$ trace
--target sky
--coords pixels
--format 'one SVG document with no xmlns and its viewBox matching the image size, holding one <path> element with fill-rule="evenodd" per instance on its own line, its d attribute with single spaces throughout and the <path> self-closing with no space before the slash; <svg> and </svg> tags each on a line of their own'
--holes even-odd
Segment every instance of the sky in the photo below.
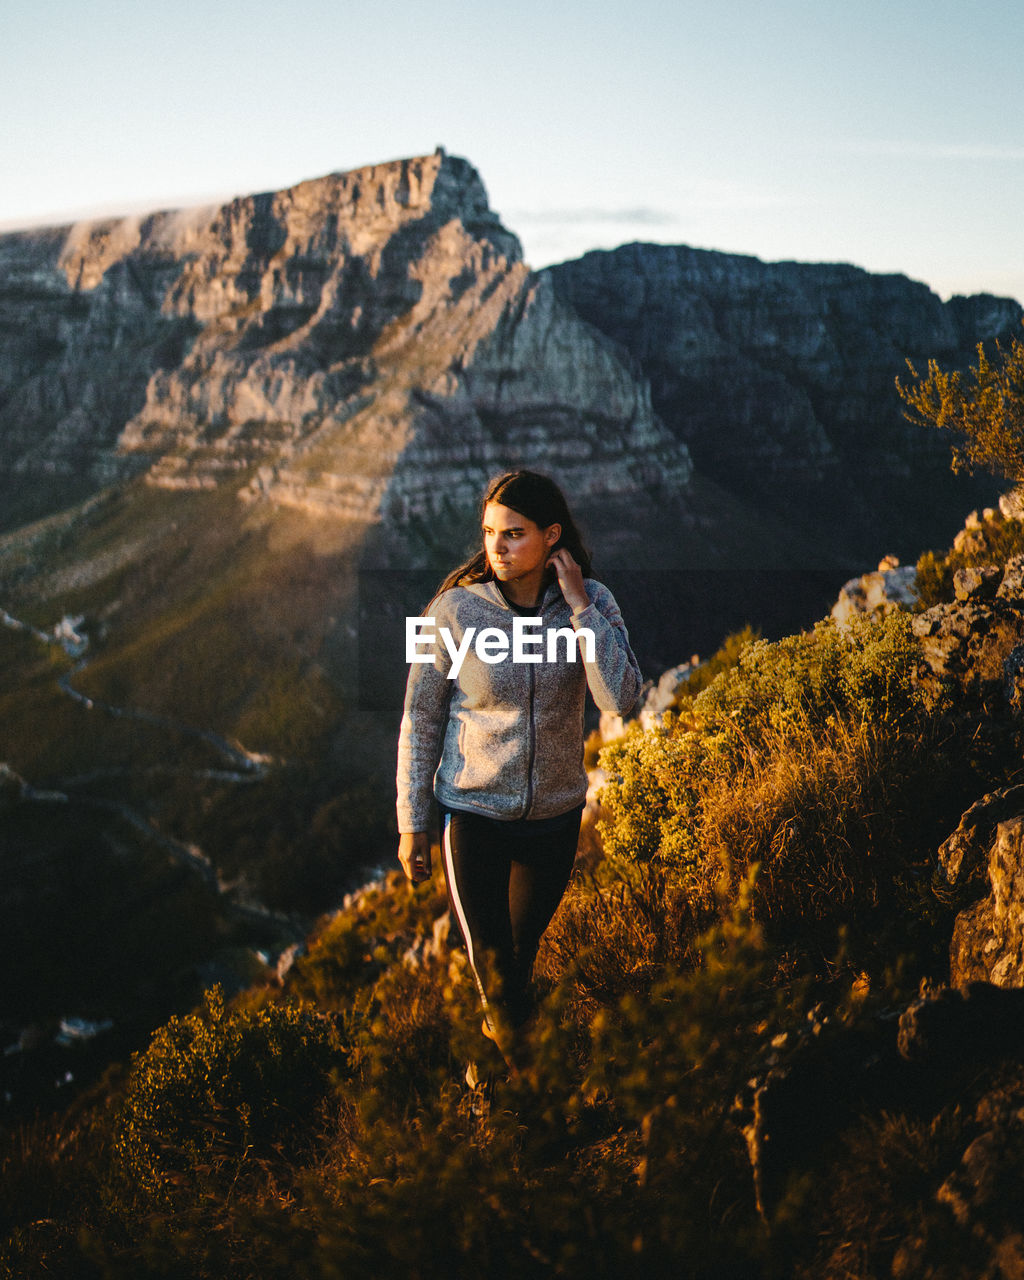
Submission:
<svg viewBox="0 0 1024 1280">
<path fill-rule="evenodd" d="M 0 229 L 215 201 L 443 147 L 470 160 L 482 175 L 493 207 L 523 243 L 526 260 L 535 267 L 639 239 L 756 255 L 765 260 L 840 261 L 925 281 L 939 294 L 989 292 L 1024 299 L 1024 74 L 1024 3 L 994 0 L 983 6 L 956 0 L 604 0 L 471 0 L 291 0 L 286 4 L 252 0 L 6 0 L 0 38 Z"/>
</svg>

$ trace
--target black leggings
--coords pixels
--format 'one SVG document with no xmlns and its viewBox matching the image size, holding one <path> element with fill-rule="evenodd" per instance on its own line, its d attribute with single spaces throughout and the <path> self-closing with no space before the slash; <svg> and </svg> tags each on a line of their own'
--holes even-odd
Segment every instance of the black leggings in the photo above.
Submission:
<svg viewBox="0 0 1024 1280">
<path fill-rule="evenodd" d="M 528 985 L 539 942 L 565 892 L 574 863 L 583 805 L 553 818 L 536 820 L 500 820 L 462 810 L 441 809 L 441 845 L 452 915 L 457 919 L 487 1016 L 493 1005 L 498 1005 L 513 1028 L 529 1017 Z"/>
</svg>

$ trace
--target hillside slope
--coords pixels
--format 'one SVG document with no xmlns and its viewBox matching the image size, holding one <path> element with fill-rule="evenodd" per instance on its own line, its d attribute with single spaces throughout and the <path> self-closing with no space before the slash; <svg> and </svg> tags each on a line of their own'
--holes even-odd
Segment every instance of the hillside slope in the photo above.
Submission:
<svg viewBox="0 0 1024 1280">
<path fill-rule="evenodd" d="M 612 1278 L 627 1275 L 855 1280 L 877 1277 L 1015 1275 L 1020 1257 L 1020 1143 L 1024 1077 L 1021 928 L 1024 786 L 1021 781 L 1024 650 L 1024 523 L 996 516 L 971 522 L 930 575 L 930 608 L 912 615 L 891 600 L 883 614 L 823 622 L 811 632 L 734 649 L 716 677 L 680 696 L 668 722 L 608 744 L 603 859 L 581 864 L 543 942 L 535 976 L 539 1004 L 513 1072 L 482 1037 L 476 985 L 451 935 L 441 874 L 414 889 L 396 871 L 353 894 L 309 936 L 306 952 L 227 1002 L 214 989 L 194 1011 L 159 1028 L 147 1049 L 73 1108 L 0 1140 L 6 1191 L 0 1211 L 0 1263 L 16 1274 L 248 1277 L 335 1275 Z"/>
</svg>

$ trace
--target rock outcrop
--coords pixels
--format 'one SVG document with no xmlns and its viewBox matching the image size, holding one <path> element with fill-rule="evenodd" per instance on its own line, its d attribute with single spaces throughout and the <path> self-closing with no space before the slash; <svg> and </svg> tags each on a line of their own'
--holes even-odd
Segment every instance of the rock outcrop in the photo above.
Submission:
<svg viewBox="0 0 1024 1280">
<path fill-rule="evenodd" d="M 973 1118 L 965 1127 L 963 1156 L 936 1190 L 936 1200 L 951 1209 L 959 1229 L 997 1254 L 1008 1234 L 1004 1206 L 1018 1203 L 1022 1087 L 1020 1069 L 1024 1053 L 1024 990 L 1006 990 L 984 981 L 973 981 L 960 988 L 931 988 L 903 1009 L 887 1009 L 849 1022 L 812 1010 L 804 1028 L 776 1037 L 752 1065 L 752 1075 L 734 1102 L 733 1117 L 746 1139 L 758 1210 L 770 1222 L 791 1188 L 794 1173 L 825 1175 L 826 1163 L 858 1115 L 895 1113 L 943 1098 L 961 1102 L 980 1091 Z M 908 1238 L 899 1249 L 892 1273 L 906 1278 L 937 1274 L 924 1265 L 936 1242 L 923 1236 Z M 1005 1274 L 995 1269 L 976 1274 Z"/>
<path fill-rule="evenodd" d="M 1019 1154 L 1024 1136 L 1024 1089 L 1019 1078 L 988 1091 L 975 1108 L 973 1120 L 978 1133 L 965 1149 L 958 1165 L 940 1187 L 935 1199 L 950 1211 L 963 1240 L 963 1252 L 970 1256 L 976 1276 L 1024 1277 L 1024 1240 L 1019 1213 L 1024 1187 Z M 909 1280 L 924 1273 L 913 1240 L 894 1258 L 893 1275 L 897 1280 Z"/>
<path fill-rule="evenodd" d="M 831 612 L 832 619 L 841 624 L 847 622 L 855 615 L 866 614 L 879 617 L 898 609 L 913 608 L 917 598 L 915 593 L 916 573 L 914 566 L 901 566 L 896 557 L 888 556 L 881 561 L 877 570 L 850 580 L 843 587 Z"/>
<path fill-rule="evenodd" d="M 1005 990 L 978 980 L 957 990 L 943 989 L 914 1002 L 900 1018 L 899 1050 L 931 1083 L 945 1075 L 947 1092 L 961 1105 L 973 1094 L 972 1081 L 985 1080 L 981 1096 L 967 1112 L 962 1155 L 935 1191 L 934 1202 L 940 1209 L 941 1232 L 932 1228 L 910 1233 L 895 1252 L 891 1274 L 899 1280 L 915 1280 L 919 1276 L 968 1275 L 1009 1277 L 1024 1275 L 1024 1238 L 1021 1233 L 1019 1211 L 1022 1183 L 1019 1154 L 1024 1117 L 1024 1087 L 1021 1076 L 1021 1056 L 1024 1051 L 1024 990 Z M 963 1263 L 947 1269 L 942 1260 L 952 1255 Z"/>
<path fill-rule="evenodd" d="M 938 853 L 938 861 L 944 881 L 955 891 L 978 890 L 984 885 L 991 844 L 999 825 L 1024 813 L 1024 785 L 1016 785 L 983 796 L 964 813 L 955 831 L 945 840 Z"/>
<path fill-rule="evenodd" d="M 912 627 L 921 644 L 923 659 L 917 682 L 925 697 L 938 706 L 948 689 L 955 688 L 960 698 L 994 716 L 1002 716 L 1020 704 L 1021 647 L 1024 642 L 1024 556 L 1015 556 L 1004 567 L 988 566 L 958 571 L 955 580 L 956 600 L 934 606 L 913 618 Z"/>
<path fill-rule="evenodd" d="M 925 990 L 901 1012 L 898 1023 L 897 1046 L 901 1059 L 918 1066 L 955 1073 L 967 1071 L 1005 1055 L 1018 1055 L 1024 1052 L 1024 992 L 1005 990 L 985 981 L 972 981 L 957 988 L 945 986 Z"/>
<path fill-rule="evenodd" d="M 988 896 L 958 915 L 955 923 L 950 954 L 951 982 L 986 981 L 1001 987 L 1024 987 L 1024 812 L 998 825 L 988 853 L 986 870 L 991 892 Z"/>
<path fill-rule="evenodd" d="M 956 916 L 950 948 L 950 980 L 955 986 L 979 981 L 1001 987 L 1024 987 L 1024 785 L 1015 785 L 984 796 L 965 813 L 958 826 L 942 845 L 938 854 L 939 872 L 944 885 L 943 894 L 968 904 Z"/>
<path fill-rule="evenodd" d="M 1018 303 L 985 295 L 943 302 L 924 285 L 898 275 L 873 275 L 848 265 L 765 263 L 751 257 L 673 246 L 630 244 L 609 252 L 597 251 L 548 269 L 558 294 L 629 353 L 650 382 L 655 411 L 691 452 L 696 470 L 749 501 L 825 530 L 841 530 L 846 547 L 862 558 L 877 559 L 881 544 L 908 560 L 952 534 L 942 505 L 948 500 L 948 446 L 939 433 L 913 427 L 902 418 L 893 378 L 907 373 L 907 357 L 924 366 L 929 356 L 958 367 L 974 359 L 976 343 L 1015 329 L 1023 315 Z M 991 482 L 960 488 L 960 510 L 990 500 Z"/>
</svg>

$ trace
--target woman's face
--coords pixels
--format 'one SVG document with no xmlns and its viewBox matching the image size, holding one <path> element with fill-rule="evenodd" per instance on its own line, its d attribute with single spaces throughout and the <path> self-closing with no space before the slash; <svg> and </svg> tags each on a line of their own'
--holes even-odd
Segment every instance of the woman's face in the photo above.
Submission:
<svg viewBox="0 0 1024 1280">
<path fill-rule="evenodd" d="M 490 502 L 485 506 L 482 527 L 485 553 L 491 570 L 500 582 L 511 582 L 543 569 L 551 551 L 561 534 L 560 524 L 553 524 L 544 529 L 524 515 L 497 502 Z"/>
</svg>

